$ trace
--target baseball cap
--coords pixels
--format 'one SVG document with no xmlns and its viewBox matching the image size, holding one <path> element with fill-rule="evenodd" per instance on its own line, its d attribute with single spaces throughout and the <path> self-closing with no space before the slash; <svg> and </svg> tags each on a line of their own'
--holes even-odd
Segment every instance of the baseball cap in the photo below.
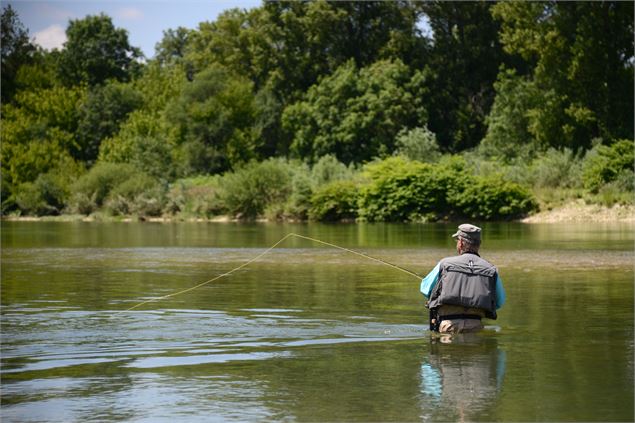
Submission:
<svg viewBox="0 0 635 423">
<path fill-rule="evenodd" d="M 462 238 L 473 241 L 477 242 L 481 242 L 481 228 L 471 224 L 462 224 L 458 226 L 458 231 L 451 236 L 454 238 Z"/>
</svg>

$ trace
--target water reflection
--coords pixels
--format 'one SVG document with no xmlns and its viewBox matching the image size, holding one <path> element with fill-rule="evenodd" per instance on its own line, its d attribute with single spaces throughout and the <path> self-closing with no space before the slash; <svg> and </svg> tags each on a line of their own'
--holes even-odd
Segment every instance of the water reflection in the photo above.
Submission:
<svg viewBox="0 0 635 423">
<path fill-rule="evenodd" d="M 423 361 L 421 367 L 421 390 L 424 400 L 423 409 L 427 419 L 434 421 L 449 419 L 457 421 L 492 420 L 491 416 L 487 414 L 494 404 L 501 390 L 506 368 L 506 353 L 498 347 L 497 338 L 483 334 L 469 334 L 443 335 L 433 334 L 430 338 L 430 354 Z"/>
<path fill-rule="evenodd" d="M 278 223 L 140 223 L 114 222 L 110 223 L 90 222 L 17 222 L 3 221 L 0 235 L 3 248 L 55 247 L 59 248 L 124 247 L 235 247 L 239 248 L 252 247 L 263 248 L 271 245 L 290 232 L 312 237 L 335 243 L 346 247 L 365 248 L 409 247 L 420 248 L 440 247 L 445 249 L 454 247 L 450 234 L 454 232 L 456 225 L 447 223 L 419 224 L 366 223 L 362 224 Z M 595 223 L 591 225 L 583 223 L 539 224 L 473 222 L 483 228 L 488 251 L 516 249 L 540 250 L 556 246 L 558 250 L 633 250 L 633 223 Z M 315 243 L 300 239 L 290 239 L 284 242 L 284 247 L 316 247 Z"/>
</svg>

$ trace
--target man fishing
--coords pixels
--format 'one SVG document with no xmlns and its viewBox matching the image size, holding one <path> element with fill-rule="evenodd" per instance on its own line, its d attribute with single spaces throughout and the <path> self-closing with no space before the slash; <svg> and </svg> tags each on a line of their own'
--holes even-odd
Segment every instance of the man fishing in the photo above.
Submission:
<svg viewBox="0 0 635 423">
<path fill-rule="evenodd" d="M 427 299 L 426 307 L 430 309 L 430 330 L 442 333 L 453 333 L 476 332 L 483 329 L 482 318 L 497 319 L 496 310 L 503 306 L 506 298 L 504 288 L 496 267 L 480 257 L 479 252 L 481 241 L 481 228 L 470 224 L 463 224 L 458 227 L 458 231 L 452 236 L 457 242 L 456 246 L 459 256 L 443 258 L 422 281 L 420 290 Z"/>
</svg>

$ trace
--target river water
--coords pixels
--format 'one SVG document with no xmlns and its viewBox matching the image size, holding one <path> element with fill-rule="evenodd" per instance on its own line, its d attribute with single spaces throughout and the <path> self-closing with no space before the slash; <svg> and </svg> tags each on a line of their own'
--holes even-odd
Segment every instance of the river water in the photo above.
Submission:
<svg viewBox="0 0 635 423">
<path fill-rule="evenodd" d="M 487 321 L 486 331 L 470 337 L 441 338 L 430 334 L 418 277 L 356 255 L 301 238 L 290 238 L 255 262 L 197 289 L 124 311 L 140 303 L 191 288 L 250 261 L 291 231 L 380 258 L 423 276 L 444 256 L 453 255 L 452 224 L 361 224 L 339 225 L 299 224 L 2 222 L 1 315 L 1 417 L 3 422 L 68 421 L 348 421 L 634 421 L 634 224 L 484 224 L 482 256 L 498 266 L 507 292 L 507 302 L 496 321 Z"/>
</svg>

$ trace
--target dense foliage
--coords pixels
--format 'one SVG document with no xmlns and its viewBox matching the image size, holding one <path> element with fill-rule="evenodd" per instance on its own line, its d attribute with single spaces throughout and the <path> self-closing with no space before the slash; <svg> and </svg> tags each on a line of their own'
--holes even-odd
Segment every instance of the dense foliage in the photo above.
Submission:
<svg viewBox="0 0 635 423">
<path fill-rule="evenodd" d="M 126 31 L 114 26 L 110 17 L 102 14 L 69 21 L 66 44 L 59 50 L 46 51 L 33 44 L 11 5 L 2 10 L 2 142 L 0 151 L 2 214 L 52 215 L 66 213 L 154 216 L 209 217 L 224 215 L 242 218 L 393 221 L 451 219 L 513 219 L 536 210 L 540 203 L 573 197 L 608 204 L 633 201 L 634 21 L 632 4 L 621 2 L 428 2 L 394 1 L 342 2 L 317 0 L 268 2 L 249 10 L 231 9 L 193 29 L 166 29 L 153 58 L 144 61 L 138 48 L 130 45 Z"/>
<path fill-rule="evenodd" d="M 0 33 L 1 38 L 0 42 L 1 52 L 1 99 L 3 104 L 11 100 L 17 88 L 16 83 L 17 74 L 21 66 L 29 64 L 33 60 L 33 56 L 36 49 L 34 45 L 30 43 L 28 32 L 19 20 L 17 14 L 10 4 L 2 11 Z"/>
</svg>

